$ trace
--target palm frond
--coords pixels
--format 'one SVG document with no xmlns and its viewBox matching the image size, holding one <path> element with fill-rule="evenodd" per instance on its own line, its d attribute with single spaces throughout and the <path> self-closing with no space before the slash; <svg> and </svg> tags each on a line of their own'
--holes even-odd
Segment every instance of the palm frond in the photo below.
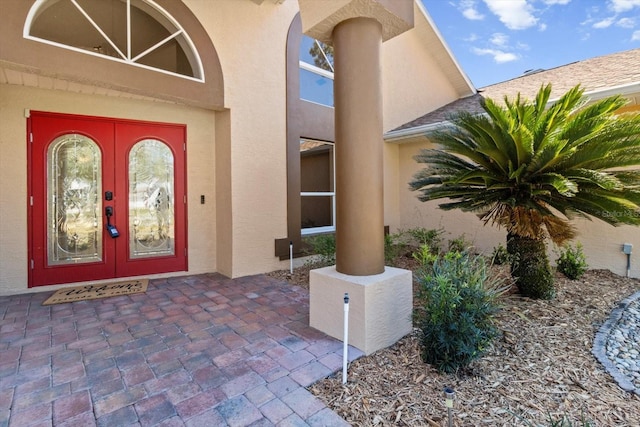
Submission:
<svg viewBox="0 0 640 427">
<path fill-rule="evenodd" d="M 416 174 L 409 186 L 420 193 L 420 200 L 448 199 L 439 205 L 442 209 L 458 209 L 476 213 L 485 223 L 504 227 L 513 235 L 535 238 L 549 237 L 556 243 L 563 242 L 576 235 L 570 221 L 574 217 L 598 218 L 611 224 L 640 224 L 640 114 L 615 114 L 626 102 L 621 96 L 615 96 L 589 103 L 579 85 L 566 92 L 552 105 L 548 107 L 552 85 L 542 85 L 533 103 L 517 95 L 511 100 L 507 96 L 501 104 L 487 98 L 481 102 L 485 115 L 460 114 L 451 119 L 452 127 L 433 134 L 432 141 L 442 149 L 425 150 L 415 157 L 418 162 L 426 164 L 426 168 Z"/>
</svg>

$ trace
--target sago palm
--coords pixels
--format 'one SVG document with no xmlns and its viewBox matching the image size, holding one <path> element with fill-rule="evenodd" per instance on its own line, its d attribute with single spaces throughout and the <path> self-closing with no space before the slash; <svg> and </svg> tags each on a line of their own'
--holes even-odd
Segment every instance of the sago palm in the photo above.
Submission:
<svg viewBox="0 0 640 427">
<path fill-rule="evenodd" d="M 514 257 L 511 271 L 522 294 L 537 298 L 551 298 L 554 294 L 553 278 L 546 253 L 545 238 L 559 245 L 574 237 L 577 232 L 570 221 L 574 217 L 597 218 L 615 226 L 622 224 L 640 224 L 640 170 L 634 168 L 640 166 L 640 114 L 616 114 L 617 110 L 627 102 L 619 95 L 589 103 L 579 86 L 574 87 L 548 107 L 551 85 L 541 87 L 534 101 L 523 100 L 519 93 L 514 100 L 505 99 L 502 105 L 490 99 L 483 99 L 484 115 L 461 113 L 452 118 L 452 125 L 427 136 L 441 148 L 422 150 L 414 159 L 428 166 L 416 174 L 409 186 L 420 193 L 419 200 L 449 199 L 438 206 L 444 210 L 458 209 L 477 213 L 484 222 L 504 227 L 507 232 L 507 249 Z"/>
</svg>

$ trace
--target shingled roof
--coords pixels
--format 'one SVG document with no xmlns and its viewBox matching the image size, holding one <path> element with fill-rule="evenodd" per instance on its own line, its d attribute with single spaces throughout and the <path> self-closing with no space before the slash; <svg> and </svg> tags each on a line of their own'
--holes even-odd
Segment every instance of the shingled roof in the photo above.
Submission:
<svg viewBox="0 0 640 427">
<path fill-rule="evenodd" d="M 459 111 L 467 111 L 473 113 L 478 113 L 482 112 L 480 101 L 484 97 L 500 100 L 507 96 L 512 99 L 519 92 L 524 98 L 533 99 L 541 86 L 549 83 L 553 84 L 551 98 L 558 97 L 579 83 L 587 94 L 616 89 L 635 84 L 640 85 L 640 48 L 626 51 L 579 61 L 547 70 L 534 70 L 516 78 L 479 89 L 477 94 L 464 98 L 459 99 L 413 120 L 389 132 L 386 137 L 393 138 L 394 134 L 401 134 L 406 135 L 412 128 L 417 130 L 446 121 L 452 115 Z M 640 90 L 634 87 L 636 99 L 631 100 L 636 103 L 640 103 Z"/>
</svg>

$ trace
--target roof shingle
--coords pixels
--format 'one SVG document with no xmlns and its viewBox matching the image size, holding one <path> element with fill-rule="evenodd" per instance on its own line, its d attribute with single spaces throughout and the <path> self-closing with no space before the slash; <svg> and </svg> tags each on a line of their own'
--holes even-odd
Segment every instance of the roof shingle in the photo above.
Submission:
<svg viewBox="0 0 640 427">
<path fill-rule="evenodd" d="M 483 111 L 480 105 L 480 101 L 483 97 L 501 101 L 505 95 L 513 99 L 519 92 L 523 98 L 534 99 L 541 86 L 551 83 L 552 87 L 551 99 L 556 98 L 578 84 L 587 92 L 602 90 L 622 85 L 640 82 L 640 48 L 584 60 L 545 70 L 531 72 L 510 80 L 502 82 L 479 89 L 477 94 L 452 102 L 400 126 L 392 131 L 398 131 L 438 123 L 446 120 L 458 111 L 467 111 L 471 113 L 478 113 Z"/>
</svg>

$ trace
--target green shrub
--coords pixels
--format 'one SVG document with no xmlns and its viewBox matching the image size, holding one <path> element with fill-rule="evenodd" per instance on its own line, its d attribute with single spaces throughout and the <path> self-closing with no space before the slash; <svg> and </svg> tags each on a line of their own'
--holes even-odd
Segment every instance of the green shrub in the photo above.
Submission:
<svg viewBox="0 0 640 427">
<path fill-rule="evenodd" d="M 405 236 L 403 232 L 392 234 L 385 234 L 384 248 L 385 254 L 385 262 L 390 265 L 395 259 L 404 254 L 407 250 L 407 245 Z"/>
<path fill-rule="evenodd" d="M 498 298 L 505 290 L 495 281 L 489 279 L 484 259 L 478 256 L 471 256 L 463 252 L 450 252 L 442 257 L 438 257 L 433 263 L 430 273 L 418 279 L 420 286 L 417 296 L 418 304 L 414 312 L 414 324 L 419 330 L 422 359 L 435 367 L 440 371 L 453 372 L 481 356 L 498 332 L 494 324 L 494 315 L 499 309 Z"/>
<path fill-rule="evenodd" d="M 464 233 L 458 237 L 449 241 L 448 246 L 448 250 L 451 252 L 470 252 L 473 246 L 471 242 L 466 239 Z"/>
<path fill-rule="evenodd" d="M 492 264 L 497 265 L 502 265 L 509 264 L 511 260 L 511 257 L 506 248 L 501 244 L 497 245 L 493 251 L 491 256 Z"/>
<path fill-rule="evenodd" d="M 568 278 L 572 280 L 575 280 L 581 277 L 588 269 L 588 265 L 580 243 L 577 243 L 575 248 L 570 245 L 566 245 L 560 252 L 559 257 L 556 261 L 557 269 Z"/>
<path fill-rule="evenodd" d="M 432 264 L 438 259 L 437 253 L 434 253 L 430 246 L 426 244 L 422 244 L 417 250 L 412 253 L 412 257 L 420 263 L 420 267 L 423 269 L 427 268 L 431 268 Z"/>
<path fill-rule="evenodd" d="M 328 265 L 336 264 L 335 263 L 336 245 L 335 234 L 320 234 L 318 235 L 312 236 L 305 238 L 305 243 L 309 245 L 311 248 L 309 252 L 312 255 L 319 255 L 319 264 Z"/>
<path fill-rule="evenodd" d="M 405 231 L 410 237 L 414 245 L 419 248 L 426 244 L 433 251 L 437 253 L 442 243 L 442 235 L 445 231 L 441 229 L 427 229 L 422 227 L 418 227 Z"/>
</svg>

